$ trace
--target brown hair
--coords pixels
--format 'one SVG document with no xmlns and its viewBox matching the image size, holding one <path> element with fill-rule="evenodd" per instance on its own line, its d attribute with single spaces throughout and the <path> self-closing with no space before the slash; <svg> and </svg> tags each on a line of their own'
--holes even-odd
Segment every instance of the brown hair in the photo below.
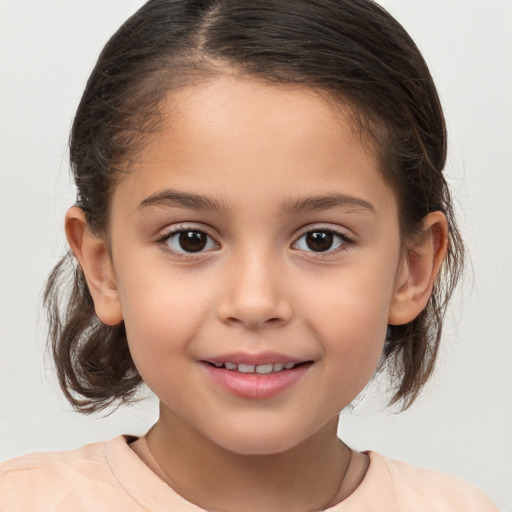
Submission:
<svg viewBox="0 0 512 512">
<path fill-rule="evenodd" d="M 393 327 L 386 342 L 381 367 L 390 370 L 395 388 L 391 403 L 401 402 L 404 408 L 410 405 L 432 373 L 438 349 L 445 309 L 462 269 L 464 250 L 453 214 L 449 191 L 442 173 L 446 157 L 445 123 L 437 92 L 421 53 L 401 25 L 382 8 L 370 0 L 294 0 L 292 9 L 290 0 L 151 0 L 121 26 L 104 48 L 90 77 L 75 117 L 70 140 L 70 158 L 77 190 L 77 203 L 84 211 L 90 229 L 99 236 L 107 234 L 109 199 L 125 163 L 134 155 L 147 134 L 158 129 L 159 103 L 170 89 L 188 85 L 226 69 L 271 82 L 298 84 L 326 92 L 330 97 L 352 109 L 360 132 L 372 141 L 381 158 L 383 177 L 393 186 L 399 202 L 401 227 L 405 240 L 419 230 L 427 213 L 438 210 L 446 214 L 449 225 L 449 251 L 426 309 L 411 323 Z M 123 323 L 114 327 L 103 325 L 95 315 L 94 306 L 81 269 L 69 254 L 58 263 L 49 277 L 44 298 L 50 321 L 50 340 L 61 387 L 75 409 L 89 413 L 103 408 L 116 401 L 129 402 L 142 381 L 130 355 Z M 75 267 L 71 287 L 65 288 L 66 266 Z"/>
</svg>

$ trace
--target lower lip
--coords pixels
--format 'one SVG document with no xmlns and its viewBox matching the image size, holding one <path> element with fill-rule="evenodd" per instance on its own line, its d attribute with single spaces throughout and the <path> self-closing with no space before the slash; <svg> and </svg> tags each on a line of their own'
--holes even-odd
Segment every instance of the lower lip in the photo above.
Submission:
<svg viewBox="0 0 512 512">
<path fill-rule="evenodd" d="M 237 396 L 250 399 L 265 399 L 273 397 L 283 392 L 292 386 L 303 377 L 310 367 L 311 363 L 303 364 L 292 369 L 268 374 L 248 373 L 244 373 L 233 370 L 228 370 L 224 368 L 217 368 L 206 363 L 203 364 L 211 379 L 223 389 Z"/>
</svg>

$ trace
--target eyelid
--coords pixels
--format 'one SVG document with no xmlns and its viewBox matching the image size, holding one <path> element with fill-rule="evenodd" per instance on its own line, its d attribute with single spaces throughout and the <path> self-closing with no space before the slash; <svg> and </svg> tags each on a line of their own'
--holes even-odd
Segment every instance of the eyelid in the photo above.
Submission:
<svg viewBox="0 0 512 512">
<path fill-rule="evenodd" d="M 179 224 L 172 225 L 162 230 L 156 241 L 162 251 L 169 253 L 174 257 L 183 261 L 196 261 L 211 255 L 211 253 L 221 248 L 221 244 L 218 241 L 218 236 L 211 233 L 212 230 L 202 224 L 184 222 Z M 292 243 L 291 248 L 306 254 L 311 258 L 326 258 L 347 250 L 356 245 L 355 237 L 339 226 L 334 226 L 326 224 L 314 224 L 303 227 Z M 167 242 L 172 236 L 185 231 L 195 231 L 203 233 L 209 237 L 216 245 L 216 250 L 199 251 L 195 253 L 179 252 L 170 248 Z M 314 231 L 332 233 L 342 240 L 341 245 L 333 250 L 329 250 L 317 252 L 312 250 L 302 250 L 295 247 L 300 238 Z"/>
<path fill-rule="evenodd" d="M 335 255 L 341 252 L 345 251 L 354 246 L 356 242 L 353 236 L 347 233 L 347 231 L 341 228 L 323 224 L 319 224 L 317 225 L 310 225 L 302 228 L 300 232 L 295 238 L 295 240 L 292 244 L 292 249 L 295 249 L 308 255 L 308 257 L 319 258 L 324 258 Z M 296 246 L 299 240 L 306 235 L 313 232 L 326 232 L 331 233 L 340 238 L 342 241 L 341 245 L 333 250 L 319 251 L 297 249 Z"/>
<path fill-rule="evenodd" d="M 165 252 L 170 254 L 174 257 L 183 261 L 196 261 L 204 258 L 208 256 L 212 253 L 212 249 L 208 250 L 195 252 L 180 252 L 173 249 L 167 243 L 172 237 L 180 233 L 188 231 L 193 231 L 205 234 L 208 237 L 213 241 L 216 246 L 217 251 L 221 246 L 216 237 L 210 231 L 210 230 L 202 225 L 191 223 L 181 223 L 170 226 L 163 230 L 156 240 L 156 244 Z"/>
</svg>

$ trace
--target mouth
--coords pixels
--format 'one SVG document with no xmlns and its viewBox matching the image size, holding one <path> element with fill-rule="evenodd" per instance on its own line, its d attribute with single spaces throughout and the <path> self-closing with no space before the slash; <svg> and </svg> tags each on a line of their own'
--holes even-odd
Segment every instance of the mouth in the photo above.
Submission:
<svg viewBox="0 0 512 512">
<path fill-rule="evenodd" d="M 309 370 L 315 363 L 311 360 L 289 360 L 292 358 L 275 357 L 273 362 L 269 356 L 261 357 L 240 356 L 225 357 L 220 360 L 205 360 L 201 361 L 211 382 L 225 392 L 240 398 L 258 400 L 269 399 L 276 396 L 293 387 L 307 375 Z"/>
<path fill-rule="evenodd" d="M 311 363 L 313 361 L 295 362 L 287 362 L 283 363 L 281 362 L 261 364 L 236 363 L 227 361 L 226 362 L 210 361 L 205 361 L 209 365 L 219 369 L 225 369 L 230 371 L 248 374 L 254 373 L 263 375 L 281 372 L 294 369 L 299 366 Z"/>
</svg>

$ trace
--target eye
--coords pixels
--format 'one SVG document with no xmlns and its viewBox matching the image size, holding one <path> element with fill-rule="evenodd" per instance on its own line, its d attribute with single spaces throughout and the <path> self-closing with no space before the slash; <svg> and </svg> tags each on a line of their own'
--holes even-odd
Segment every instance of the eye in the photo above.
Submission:
<svg viewBox="0 0 512 512">
<path fill-rule="evenodd" d="M 309 231 L 301 236 L 292 247 L 302 251 L 322 253 L 329 252 L 337 252 L 337 249 L 351 242 L 345 235 L 332 230 L 324 229 L 318 229 Z"/>
<path fill-rule="evenodd" d="M 218 248 L 218 244 L 204 231 L 196 229 L 181 229 L 181 228 L 165 235 L 161 241 L 163 243 L 167 246 L 170 251 L 176 254 L 181 255 L 199 253 L 206 251 L 214 250 Z"/>
</svg>

